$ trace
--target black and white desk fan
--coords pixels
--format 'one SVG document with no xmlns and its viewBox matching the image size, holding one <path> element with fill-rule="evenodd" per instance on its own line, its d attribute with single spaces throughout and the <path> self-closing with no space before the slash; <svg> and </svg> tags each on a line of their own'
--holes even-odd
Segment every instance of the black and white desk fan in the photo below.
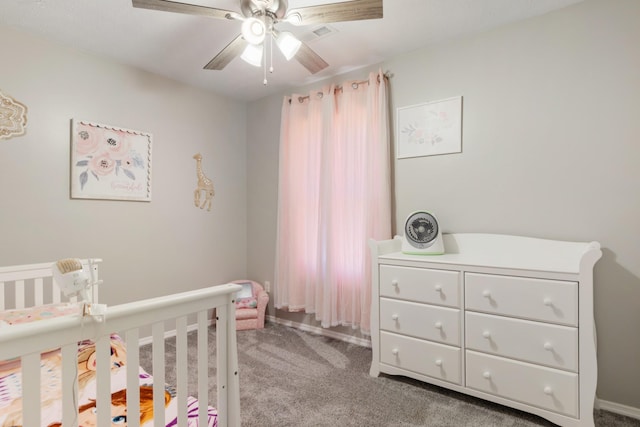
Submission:
<svg viewBox="0 0 640 427">
<path fill-rule="evenodd" d="M 98 320 L 102 320 L 106 311 L 106 305 L 102 304 L 93 304 L 93 298 L 89 297 L 87 290 L 95 285 L 101 284 L 102 280 L 96 280 L 94 272 L 93 260 L 89 260 L 88 268 L 85 267 L 80 259 L 72 258 L 59 260 L 52 265 L 52 271 L 55 281 L 64 295 L 69 298 L 77 297 L 77 304 L 83 305 L 82 315 L 90 315 L 94 317 Z"/>
<path fill-rule="evenodd" d="M 435 216 L 431 213 L 424 211 L 417 211 L 410 214 L 407 218 L 404 228 L 404 238 L 402 242 L 402 252 L 407 254 L 424 255 L 439 255 L 444 254 L 444 248 L 443 241 L 439 225 Z"/>
</svg>

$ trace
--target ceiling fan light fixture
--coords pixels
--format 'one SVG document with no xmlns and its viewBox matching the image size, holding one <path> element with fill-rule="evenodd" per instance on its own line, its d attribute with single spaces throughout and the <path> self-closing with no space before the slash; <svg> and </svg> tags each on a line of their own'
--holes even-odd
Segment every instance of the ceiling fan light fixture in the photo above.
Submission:
<svg viewBox="0 0 640 427">
<path fill-rule="evenodd" d="M 241 31 L 244 39 L 250 44 L 257 45 L 263 42 L 265 38 L 266 34 L 266 28 L 265 23 L 261 20 L 255 17 L 251 17 L 244 20 Z"/>
<path fill-rule="evenodd" d="M 296 54 L 301 46 L 302 42 L 295 37 L 291 32 L 283 31 L 278 34 L 276 38 L 276 44 L 287 60 L 292 59 Z"/>
<path fill-rule="evenodd" d="M 243 60 L 251 65 L 258 67 L 262 66 L 263 50 L 263 45 L 248 44 L 244 50 L 241 56 Z"/>
</svg>

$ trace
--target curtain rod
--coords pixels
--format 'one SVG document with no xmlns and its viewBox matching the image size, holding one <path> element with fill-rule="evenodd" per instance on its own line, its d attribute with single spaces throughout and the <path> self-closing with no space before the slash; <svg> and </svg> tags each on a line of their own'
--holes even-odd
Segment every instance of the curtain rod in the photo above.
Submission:
<svg viewBox="0 0 640 427">
<path fill-rule="evenodd" d="M 360 84 L 369 84 L 369 80 L 355 81 L 351 83 L 352 89 L 357 89 Z M 310 94 L 305 96 L 298 96 L 298 103 L 303 103 L 305 99 L 310 99 Z M 334 94 L 344 91 L 342 85 L 338 85 L 334 90 Z M 323 91 L 319 91 L 315 94 L 321 98 L 324 96 Z M 383 78 L 388 82 L 389 77 L 388 73 L 384 73 Z M 377 81 L 380 82 L 380 75 L 377 76 Z M 291 104 L 292 100 L 290 97 L 289 104 Z"/>
</svg>

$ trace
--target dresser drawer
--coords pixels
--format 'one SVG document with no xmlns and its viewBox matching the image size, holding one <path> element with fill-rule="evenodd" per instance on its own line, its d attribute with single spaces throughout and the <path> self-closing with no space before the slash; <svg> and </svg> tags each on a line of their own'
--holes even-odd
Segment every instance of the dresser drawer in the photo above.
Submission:
<svg viewBox="0 0 640 427">
<path fill-rule="evenodd" d="M 381 331 L 380 336 L 380 359 L 381 363 L 457 384 L 461 384 L 461 349 L 454 347 Z"/>
<path fill-rule="evenodd" d="M 467 387 L 534 406 L 574 417 L 578 414 L 579 391 L 577 374 L 539 366 L 488 355 L 466 351 L 466 383 Z"/>
<path fill-rule="evenodd" d="M 471 312 L 467 312 L 465 318 L 466 331 L 465 336 L 466 348 L 522 360 L 525 361 L 576 372 L 578 371 L 578 328 L 563 326 Z"/>
<path fill-rule="evenodd" d="M 465 309 L 555 323 L 576 326 L 578 322 L 578 284 L 574 282 L 507 276 L 472 273 L 465 273 Z"/>
<path fill-rule="evenodd" d="M 459 272 L 453 271 L 427 269 L 381 265 L 379 277 L 380 296 L 395 298 L 412 301 L 429 303 L 458 308 L 460 304 Z"/>
<path fill-rule="evenodd" d="M 447 344 L 459 346 L 461 341 L 460 311 L 456 309 L 423 304 L 391 299 L 380 298 L 380 329 L 400 334 L 441 342 Z"/>
</svg>

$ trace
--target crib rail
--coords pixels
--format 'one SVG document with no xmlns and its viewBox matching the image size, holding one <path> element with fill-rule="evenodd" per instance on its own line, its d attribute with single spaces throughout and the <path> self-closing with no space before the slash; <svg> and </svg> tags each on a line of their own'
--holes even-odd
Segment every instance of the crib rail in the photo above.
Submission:
<svg viewBox="0 0 640 427">
<path fill-rule="evenodd" d="M 153 360 L 154 426 L 164 426 L 164 345 L 166 321 L 172 320 L 176 323 L 177 371 L 176 397 L 179 407 L 177 424 L 186 426 L 187 368 L 187 318 L 193 314 L 197 314 L 198 358 L 197 366 L 198 374 L 199 426 L 207 426 L 208 380 L 208 340 L 209 310 L 216 308 L 216 371 L 218 423 L 220 427 L 240 425 L 239 391 L 235 321 L 235 295 L 241 286 L 234 284 L 225 284 L 208 288 L 114 306 L 107 308 L 105 319 L 100 322 L 90 317 L 68 316 L 26 324 L 20 324 L 4 329 L 0 337 L 0 361 L 21 357 L 23 377 L 23 401 L 28 402 L 40 402 L 40 383 L 39 372 L 40 354 L 61 347 L 63 386 L 62 413 L 64 426 L 77 426 L 77 403 L 72 391 L 77 389 L 76 367 L 77 342 L 89 339 L 96 342 L 96 374 L 98 385 L 96 408 L 98 427 L 111 426 L 110 409 L 110 334 L 117 333 L 124 338 L 127 346 L 127 365 L 138 366 L 138 345 L 141 328 L 151 325 L 153 345 Z M 127 369 L 127 380 L 127 420 L 129 426 L 139 426 L 139 381 L 135 369 Z M 41 414 L 36 405 L 29 405 L 28 411 L 23 409 L 24 426 L 40 426 Z"/>
<path fill-rule="evenodd" d="M 0 267 L 0 310 L 18 309 L 52 303 L 59 303 L 65 299 L 59 287 L 53 278 L 52 269 L 53 262 L 6 267 Z M 88 293 L 89 299 L 93 302 L 98 302 L 98 286 L 92 286 Z M 98 265 L 103 259 L 91 259 L 91 266 L 94 271 L 94 277 L 98 277 Z M 89 268 L 89 258 L 82 261 L 84 268 Z M 69 301 L 75 301 L 74 297 Z"/>
</svg>

